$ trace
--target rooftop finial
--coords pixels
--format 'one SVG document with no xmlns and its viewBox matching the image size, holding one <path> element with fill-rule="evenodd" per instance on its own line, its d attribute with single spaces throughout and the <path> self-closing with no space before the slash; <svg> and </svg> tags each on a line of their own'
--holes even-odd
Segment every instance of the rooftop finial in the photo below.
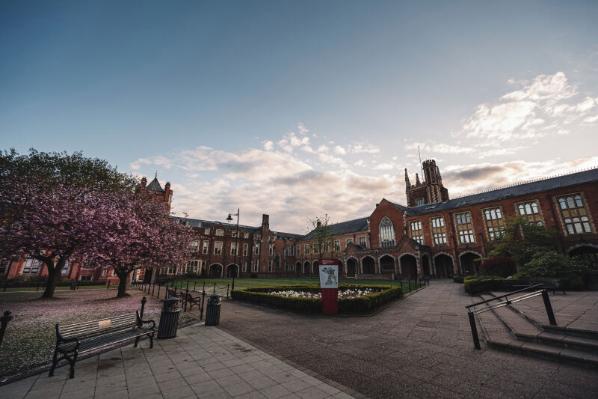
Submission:
<svg viewBox="0 0 598 399">
<path fill-rule="evenodd" d="M 156 169 L 155 174 L 155 179 L 157 179 L 158 173 Z"/>
</svg>

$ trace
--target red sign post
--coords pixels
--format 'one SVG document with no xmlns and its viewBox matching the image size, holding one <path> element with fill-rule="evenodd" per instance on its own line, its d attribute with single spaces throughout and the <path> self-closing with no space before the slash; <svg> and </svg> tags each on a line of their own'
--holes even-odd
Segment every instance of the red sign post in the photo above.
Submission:
<svg viewBox="0 0 598 399">
<path fill-rule="evenodd" d="M 320 261 L 319 270 L 321 294 L 322 310 L 324 314 L 330 315 L 334 315 L 338 313 L 338 288 L 339 278 L 340 262 L 335 259 L 323 259 Z"/>
</svg>

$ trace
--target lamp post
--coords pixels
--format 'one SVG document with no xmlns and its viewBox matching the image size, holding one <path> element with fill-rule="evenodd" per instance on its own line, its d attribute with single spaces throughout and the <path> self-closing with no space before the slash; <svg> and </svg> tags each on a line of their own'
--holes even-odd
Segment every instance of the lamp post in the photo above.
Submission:
<svg viewBox="0 0 598 399">
<path fill-rule="evenodd" d="M 240 272 L 240 266 L 238 263 L 239 241 L 239 225 L 240 211 L 238 207 L 237 212 L 237 213 L 231 215 L 229 212 L 227 219 L 226 217 L 226 219 L 229 223 L 233 220 L 232 216 L 236 216 L 237 220 L 236 231 L 236 235 L 235 258 L 235 264 L 237 268 L 236 272 L 233 275 L 232 281 L 231 292 L 234 290 L 235 284 L 235 278 L 238 272 L 239 274 Z"/>
</svg>

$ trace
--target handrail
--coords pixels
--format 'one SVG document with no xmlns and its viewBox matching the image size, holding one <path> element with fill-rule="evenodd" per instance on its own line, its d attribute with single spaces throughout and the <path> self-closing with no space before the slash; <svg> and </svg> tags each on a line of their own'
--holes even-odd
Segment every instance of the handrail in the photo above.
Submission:
<svg viewBox="0 0 598 399">
<path fill-rule="evenodd" d="M 471 305 L 465 306 L 467 310 L 474 346 L 475 349 L 480 350 L 481 348 L 476 324 L 475 315 L 504 306 L 508 306 L 513 303 L 532 298 L 537 296 L 542 295 L 543 301 L 550 325 L 557 325 L 556 319 L 554 313 L 549 297 L 547 289 L 542 289 L 526 294 L 522 295 L 511 300 L 507 299 L 495 305 L 486 307 L 479 310 L 472 310 L 471 308 L 475 306 L 506 298 L 511 295 L 525 291 L 527 291 L 532 288 L 537 288 L 543 284 L 537 284 L 529 287 L 477 303 Z"/>
<path fill-rule="evenodd" d="M 529 291 L 530 289 L 534 289 L 542 286 L 542 284 L 535 284 L 524 288 L 499 296 L 483 301 L 465 306 L 466 309 L 490 302 L 500 299 L 522 292 Z"/>
</svg>

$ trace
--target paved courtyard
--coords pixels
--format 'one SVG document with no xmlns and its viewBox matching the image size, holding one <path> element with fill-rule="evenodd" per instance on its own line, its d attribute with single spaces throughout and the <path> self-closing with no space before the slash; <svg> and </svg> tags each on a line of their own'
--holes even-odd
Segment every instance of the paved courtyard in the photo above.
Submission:
<svg viewBox="0 0 598 399">
<path fill-rule="evenodd" d="M 598 398 L 598 371 L 586 369 L 486 349 L 474 351 L 464 306 L 477 299 L 464 294 L 462 285 L 446 281 L 433 281 L 429 287 L 392 304 L 381 312 L 371 317 L 310 317 L 228 301 L 224 306 L 221 327 L 283 359 L 307 368 L 373 398 L 553 398 Z M 598 293 L 592 293 L 577 301 L 573 292 L 562 298 L 557 293 L 555 307 L 558 321 L 560 309 L 572 309 L 573 303 L 598 301 Z"/>
<path fill-rule="evenodd" d="M 103 399 L 142 399 L 233 398 L 351 398 L 350 391 L 334 383 L 324 382 L 312 373 L 302 371 L 216 328 L 196 325 L 179 330 L 178 338 L 169 340 L 157 340 L 153 349 L 146 349 L 149 341 L 142 341 L 141 349 L 130 346 L 81 361 L 77 365 L 75 379 L 68 379 L 68 366 L 57 369 L 55 377 L 49 378 L 46 373 L 0 387 L 0 399 Z"/>
</svg>

